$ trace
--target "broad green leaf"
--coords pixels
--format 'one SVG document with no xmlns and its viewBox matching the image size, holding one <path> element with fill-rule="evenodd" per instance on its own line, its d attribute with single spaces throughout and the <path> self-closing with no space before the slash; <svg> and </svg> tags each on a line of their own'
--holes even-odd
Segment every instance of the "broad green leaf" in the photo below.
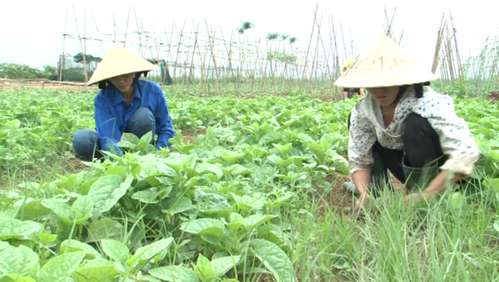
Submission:
<svg viewBox="0 0 499 282">
<path fill-rule="evenodd" d="M 57 240 L 57 235 L 55 234 L 43 231 L 38 234 L 38 241 L 42 244 L 51 247 L 54 245 L 55 245 L 55 241 Z"/>
<path fill-rule="evenodd" d="M 265 206 L 271 208 L 277 208 L 289 202 L 291 199 L 295 194 L 291 192 L 287 191 L 281 191 L 277 192 L 277 190 L 272 196 L 274 197 L 268 197 Z"/>
<path fill-rule="evenodd" d="M 348 161 L 342 156 L 337 153 L 337 152 L 333 150 L 329 150 L 329 158 L 330 156 L 332 162 L 332 166 L 335 170 L 337 172 L 343 175 L 349 175 L 350 173 L 350 169 Z"/>
<path fill-rule="evenodd" d="M 183 171 L 185 171 L 191 174 L 195 173 L 194 169 L 197 161 L 197 156 L 193 155 L 174 154 L 170 154 L 169 158 L 168 158 L 163 161 L 177 173 L 179 173 Z M 193 175 L 188 175 L 191 176 Z"/>
<path fill-rule="evenodd" d="M 24 200 L 24 199 L 16 202 L 16 205 L 19 205 L 20 207 L 17 218 L 24 220 L 31 220 L 39 218 L 44 216 L 50 213 L 50 209 L 47 208 L 42 205 L 41 200 L 35 199 L 28 199 Z"/>
<path fill-rule="evenodd" d="M 224 150 L 221 155 L 222 159 L 225 161 L 229 163 L 235 163 L 242 159 L 243 158 L 245 154 L 241 152 L 230 151 L 228 150 Z"/>
<path fill-rule="evenodd" d="M 85 253 L 85 257 L 88 258 L 96 258 L 101 257 L 100 253 L 91 246 L 85 243 L 75 240 L 71 239 L 67 239 L 61 243 L 60 250 L 60 254 L 66 253 L 77 252 L 81 252 Z"/>
<path fill-rule="evenodd" d="M 19 206 L 6 206 L 8 207 L 3 207 L 0 211 L 0 218 L 20 218 L 19 214 L 20 208 Z M 23 219 L 22 217 L 21 219 Z"/>
<path fill-rule="evenodd" d="M 292 264 L 288 256 L 278 246 L 271 242 L 265 240 L 259 239 L 254 239 L 250 241 L 251 250 L 253 253 L 272 274 L 274 278 L 278 281 L 291 281 L 289 282 L 296 281 L 294 274 L 294 269 Z"/>
<path fill-rule="evenodd" d="M 115 175 L 107 175 L 101 177 L 96 181 L 92 185 L 88 194 L 94 203 L 94 211 L 95 215 L 99 215 L 110 210 L 110 209 L 116 205 L 120 198 L 124 196 L 129 188 L 133 178 L 132 176 L 129 176 L 123 181 L 121 176 Z"/>
<path fill-rule="evenodd" d="M 236 194 L 232 193 L 231 195 L 236 203 L 236 206 L 240 209 L 244 211 L 257 211 L 262 209 L 265 203 L 265 199 L 262 195 L 262 197 L 258 197 L 258 193 L 256 198 L 248 195 L 244 195 L 240 196 Z"/>
<path fill-rule="evenodd" d="M 330 147 L 326 146 L 320 142 L 311 141 L 311 142 L 306 143 L 307 148 L 311 151 L 312 151 L 317 160 L 320 164 L 324 164 L 326 159 L 326 153 L 329 148 Z"/>
<path fill-rule="evenodd" d="M 487 157 L 490 157 L 495 162 L 499 162 L 499 150 L 490 150 L 487 155 Z"/>
<path fill-rule="evenodd" d="M 249 230 L 255 228 L 260 225 L 276 217 L 277 216 L 271 215 L 265 215 L 259 214 L 256 214 L 252 215 L 243 219 L 243 224 L 245 227 L 245 228 Z"/>
<path fill-rule="evenodd" d="M 73 203 L 71 207 L 71 220 L 73 221 L 77 224 L 84 224 L 92 215 L 94 205 L 93 204 L 92 199 L 88 196 L 79 196 Z"/>
<path fill-rule="evenodd" d="M 204 282 L 213 281 L 217 278 L 218 278 L 218 275 L 216 271 L 211 263 L 207 258 L 202 255 L 199 255 L 195 267 L 194 266 L 195 271 L 200 279 Z"/>
<path fill-rule="evenodd" d="M 183 266 L 177 265 L 170 265 L 166 266 L 152 269 L 149 272 L 151 275 L 162 280 L 172 282 L 198 282 L 199 280 L 195 272 L 191 269 Z"/>
<path fill-rule="evenodd" d="M 12 274 L 1 277 L 3 276 L 0 276 L 0 282 L 36 282 L 36 280 L 34 278 L 26 276 L 22 276 L 18 274 Z"/>
<path fill-rule="evenodd" d="M 132 194 L 131 198 L 139 201 L 143 203 L 149 204 L 158 203 L 157 195 L 158 195 L 157 189 L 154 187 L 148 189 L 136 192 Z"/>
<path fill-rule="evenodd" d="M 121 139 L 119 143 L 119 146 L 123 148 L 133 149 L 138 143 L 140 139 L 134 134 L 128 132 L 124 132 Z"/>
<path fill-rule="evenodd" d="M 237 231 L 244 223 L 244 218 L 238 213 L 233 212 L 233 213 L 230 214 L 229 219 L 228 228 L 232 231 Z"/>
<path fill-rule="evenodd" d="M 289 246 L 291 246 L 290 240 L 288 235 L 284 232 L 283 231 L 281 226 L 272 224 L 267 224 L 257 229 L 258 231 L 258 238 L 263 239 L 265 239 L 274 243 L 280 246 L 281 247 L 285 247 L 289 248 Z"/>
<path fill-rule="evenodd" d="M 157 156 L 152 154 L 141 156 L 139 160 L 141 169 L 139 176 L 139 180 L 144 180 L 152 186 L 157 186 L 162 183 L 166 185 L 165 181 L 169 181 L 167 177 L 163 178 L 163 176 L 174 177 L 177 173 L 173 168 L 169 166 L 166 160 Z"/>
<path fill-rule="evenodd" d="M 42 205 L 49 209 L 56 214 L 58 218 L 67 224 L 82 224 L 86 222 L 92 215 L 93 205 L 92 199 L 87 196 L 79 196 L 73 203 L 70 207 L 65 200 L 59 199 L 48 199 L 42 200 Z"/>
<path fill-rule="evenodd" d="M 208 215 L 212 217 L 221 217 L 228 216 L 232 212 L 234 208 L 228 201 L 225 195 L 223 195 L 216 193 L 209 192 L 205 192 L 199 189 L 195 193 L 194 201 L 199 211 L 203 214 Z"/>
<path fill-rule="evenodd" d="M 153 135 L 152 131 L 149 131 L 141 137 L 136 147 L 136 149 L 143 153 L 153 152 L 154 149 L 155 151 L 155 147 L 152 145 Z"/>
<path fill-rule="evenodd" d="M 38 233 L 43 229 L 42 225 L 36 222 L 32 221 L 23 221 L 12 218 L 0 218 L 0 240 L 20 239 L 24 240 L 28 239 L 32 239 L 34 235 Z"/>
<path fill-rule="evenodd" d="M 100 258 L 88 261 L 84 264 L 79 266 L 73 274 L 72 277 L 78 282 L 85 282 L 89 281 L 96 282 L 111 282 L 115 281 L 119 273 L 114 263 L 111 262 L 104 259 Z"/>
<path fill-rule="evenodd" d="M 126 261 L 129 255 L 129 251 L 126 245 L 119 241 L 110 239 L 102 239 L 101 242 L 101 247 L 104 253 L 110 258 L 115 261 L 122 262 Z"/>
<path fill-rule="evenodd" d="M 213 236 L 217 238 L 221 238 L 223 236 L 225 228 L 224 224 L 221 220 L 209 218 L 199 218 L 201 219 L 196 219 L 186 222 L 181 225 L 180 229 L 185 232 L 198 235 L 209 235 Z"/>
<path fill-rule="evenodd" d="M 110 218 L 105 217 L 95 221 L 92 221 L 88 227 L 88 232 L 89 236 L 88 241 L 91 242 L 96 242 L 102 239 L 110 239 L 121 240 L 123 236 L 124 229 L 122 224 Z"/>
<path fill-rule="evenodd" d="M 67 280 L 79 266 L 85 256 L 85 252 L 72 252 L 70 253 L 62 254 L 52 258 L 46 262 L 40 270 L 38 274 L 38 282 L 52 282 L 67 281 Z"/>
<path fill-rule="evenodd" d="M 169 213 L 170 215 L 174 215 L 194 208 L 190 199 L 186 197 L 181 197 L 177 199 L 165 210 L 165 211 Z"/>
<path fill-rule="evenodd" d="M 211 174 L 215 175 L 217 180 L 222 178 L 223 176 L 223 171 L 221 167 L 222 166 L 218 164 L 202 163 L 198 163 L 196 167 L 196 171 L 200 174 L 209 173 L 213 173 Z"/>
<path fill-rule="evenodd" d="M 67 224 L 72 224 L 72 219 L 71 208 L 68 204 L 67 201 L 60 199 L 50 198 L 52 199 L 46 199 L 42 200 L 42 205 L 49 209 L 62 221 Z"/>
<path fill-rule="evenodd" d="M 73 174 L 62 176 L 58 179 L 58 186 L 64 189 L 69 191 L 73 191 L 82 194 L 86 194 L 88 191 L 88 187 L 87 183 L 84 182 L 91 180 L 92 180 L 86 172 L 87 171 L 82 171 L 82 172 L 75 174 Z"/>
<path fill-rule="evenodd" d="M 292 143 L 288 143 L 284 144 L 273 144 L 274 148 L 282 155 L 287 155 L 292 148 L 293 148 Z"/>
<path fill-rule="evenodd" d="M 224 275 L 230 270 L 235 268 L 235 267 L 239 262 L 241 257 L 239 256 L 225 256 L 227 257 L 223 257 L 212 259 L 211 264 L 213 268 L 219 277 Z"/>
<path fill-rule="evenodd" d="M 38 270 L 39 266 L 39 260 L 38 255 L 29 248 L 25 246 L 21 245 L 17 247 L 12 246 L 5 242 L 0 241 L 0 277 L 6 275 L 13 274 L 27 276 L 34 276 Z"/>
<path fill-rule="evenodd" d="M 235 164 L 228 167 L 224 167 L 224 170 L 229 174 L 233 176 L 240 176 L 238 175 L 247 176 L 252 174 L 251 170 L 244 166 L 239 164 Z"/>
<path fill-rule="evenodd" d="M 135 251 L 134 255 L 130 257 L 127 261 L 128 266 L 133 268 L 140 264 L 144 263 L 150 260 L 155 256 L 167 250 L 170 245 L 173 241 L 173 237 L 168 237 L 170 238 L 163 239 L 152 243 L 143 247 L 139 248 Z"/>
</svg>

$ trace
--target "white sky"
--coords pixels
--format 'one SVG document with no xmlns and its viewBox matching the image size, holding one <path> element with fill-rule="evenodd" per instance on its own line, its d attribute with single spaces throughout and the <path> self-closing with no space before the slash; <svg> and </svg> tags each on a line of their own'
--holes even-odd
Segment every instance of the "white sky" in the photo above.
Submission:
<svg viewBox="0 0 499 282">
<path fill-rule="evenodd" d="M 472 1 L 446 0 L 441 1 L 415 0 L 406 1 L 380 0 L 363 1 L 357 0 L 321 0 L 317 1 L 297 0 L 179 0 L 175 1 L 157 0 L 106 0 L 62 1 L 13 0 L 2 1 L 0 13 L 0 62 L 17 63 L 40 67 L 44 65 L 56 65 L 58 54 L 62 52 L 62 32 L 76 33 L 74 11 L 77 10 L 80 32 L 83 32 L 84 12 L 87 16 L 87 32 L 93 33 L 97 22 L 100 32 L 110 32 L 113 28 L 113 14 L 118 28 L 123 31 L 128 12 L 132 6 L 146 30 L 169 31 L 173 21 L 179 27 L 185 20 L 189 23 L 196 22 L 204 28 L 204 21 L 223 30 L 227 37 L 244 21 L 251 21 L 255 25 L 250 34 L 264 38 L 267 33 L 272 32 L 286 33 L 297 37 L 299 46 L 306 46 L 310 32 L 316 3 L 319 3 L 319 13 L 325 25 L 332 15 L 335 22 L 343 27 L 346 36 L 352 35 L 356 47 L 361 51 L 365 49 L 379 33 L 383 32 L 385 20 L 384 8 L 390 11 L 397 7 L 394 23 L 396 32 L 404 31 L 403 47 L 413 55 L 429 62 L 432 58 L 437 32 L 443 12 L 452 12 L 461 54 L 465 56 L 475 53 L 483 46 L 486 38 L 499 35 L 499 1 L 476 0 Z M 135 26 L 135 18 L 129 23 Z"/>
</svg>

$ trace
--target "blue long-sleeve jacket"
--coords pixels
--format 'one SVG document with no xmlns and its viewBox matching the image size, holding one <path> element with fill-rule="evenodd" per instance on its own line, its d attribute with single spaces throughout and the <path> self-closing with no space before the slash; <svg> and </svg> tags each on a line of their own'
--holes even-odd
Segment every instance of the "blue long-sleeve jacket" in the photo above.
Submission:
<svg viewBox="0 0 499 282">
<path fill-rule="evenodd" d="M 134 94 L 131 104 L 128 106 L 119 91 L 112 85 L 99 91 L 98 95 L 94 98 L 96 128 L 99 138 L 99 145 L 102 150 L 112 151 L 118 154 L 122 154 L 121 149 L 116 145 L 120 140 L 129 120 L 140 107 L 146 107 L 153 113 L 155 120 L 155 132 L 158 136 L 156 145 L 158 149 L 169 145 L 168 140 L 176 134 L 172 124 L 172 120 L 169 114 L 167 104 L 163 92 L 157 83 L 145 80 L 137 80 L 134 87 Z"/>
</svg>

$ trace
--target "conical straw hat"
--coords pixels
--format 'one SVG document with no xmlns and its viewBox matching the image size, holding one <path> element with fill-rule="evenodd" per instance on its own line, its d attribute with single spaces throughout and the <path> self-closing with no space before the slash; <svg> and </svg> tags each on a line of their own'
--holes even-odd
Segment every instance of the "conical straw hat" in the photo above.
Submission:
<svg viewBox="0 0 499 282">
<path fill-rule="evenodd" d="M 404 53 L 402 49 L 390 38 L 383 34 L 377 41 L 374 47 L 364 56 L 359 57 L 350 68 L 341 75 L 335 82 L 337 86 L 349 88 L 366 88 L 404 85 L 426 82 L 437 79 L 436 75 L 422 67 L 412 58 Z"/>
<path fill-rule="evenodd" d="M 113 48 L 104 56 L 102 60 L 98 65 L 89 81 L 88 80 L 87 85 L 91 85 L 110 78 L 124 74 L 148 71 L 152 70 L 155 66 L 146 60 L 132 53 L 124 48 Z"/>
</svg>

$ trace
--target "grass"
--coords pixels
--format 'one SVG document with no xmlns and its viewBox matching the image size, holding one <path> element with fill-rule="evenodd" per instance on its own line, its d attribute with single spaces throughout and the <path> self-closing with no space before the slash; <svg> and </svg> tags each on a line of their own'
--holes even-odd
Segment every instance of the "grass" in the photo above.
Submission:
<svg viewBox="0 0 499 282">
<path fill-rule="evenodd" d="M 291 218 L 296 231 L 294 263 L 297 267 L 300 281 L 499 281 L 499 271 L 498 234 L 491 228 L 497 213 L 490 207 L 492 196 L 483 191 L 471 197 L 468 197 L 462 207 L 457 209 L 450 206 L 448 200 L 451 191 L 437 199 L 419 206 L 406 208 L 402 202 L 402 194 L 395 192 L 385 192 L 378 199 L 372 200 L 368 209 L 360 218 L 341 216 L 335 208 L 334 203 L 319 215 L 318 204 L 310 203 L 309 216 L 295 215 Z"/>
</svg>

